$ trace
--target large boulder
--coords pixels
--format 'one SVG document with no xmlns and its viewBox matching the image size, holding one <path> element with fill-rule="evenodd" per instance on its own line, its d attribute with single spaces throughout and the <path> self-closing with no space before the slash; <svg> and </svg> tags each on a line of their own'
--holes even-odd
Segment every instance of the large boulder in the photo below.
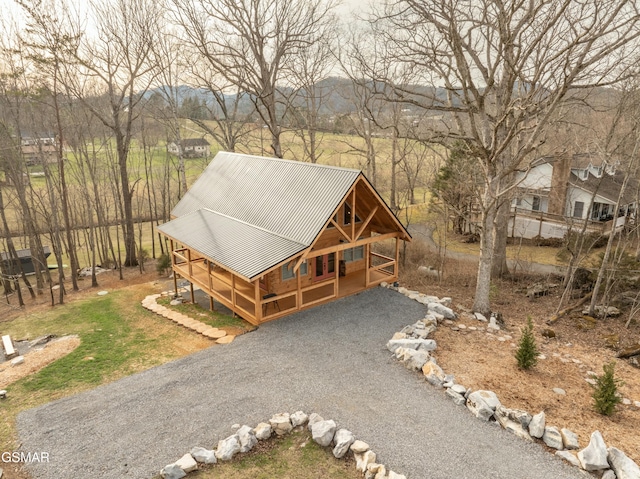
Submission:
<svg viewBox="0 0 640 479">
<path fill-rule="evenodd" d="M 427 309 L 443 316 L 447 319 L 451 319 L 452 320 L 457 318 L 456 313 L 450 308 L 438 302 L 427 303 Z"/>
<path fill-rule="evenodd" d="M 364 474 L 367 470 L 369 464 L 375 463 L 376 459 L 376 455 L 373 451 L 369 450 L 364 453 L 355 453 L 354 456 L 356 460 L 356 470 Z"/>
<path fill-rule="evenodd" d="M 495 413 L 494 415 L 497 421 L 503 428 L 524 439 L 531 441 L 532 439 L 527 429 L 531 419 L 531 415 L 524 411 L 506 408 L 500 405 L 496 407 Z"/>
<path fill-rule="evenodd" d="M 466 398 L 461 394 L 457 392 L 452 388 L 448 388 L 446 391 L 446 395 L 451 398 L 456 405 L 462 406 L 466 404 Z"/>
<path fill-rule="evenodd" d="M 290 420 L 293 427 L 302 426 L 304 426 L 307 422 L 309 418 L 309 416 L 302 411 L 296 411 L 290 416 Z"/>
<path fill-rule="evenodd" d="M 240 452 L 243 453 L 249 452 L 257 444 L 258 440 L 253 430 L 250 426 L 245 425 L 238 429 L 236 433 L 239 439 L 241 447 Z"/>
<path fill-rule="evenodd" d="M 281 436 L 288 434 L 293 428 L 290 419 L 290 415 L 287 413 L 278 413 L 273 416 L 269 421 L 272 428 L 276 435 Z"/>
<path fill-rule="evenodd" d="M 353 433 L 345 429 L 340 429 L 336 431 L 333 439 L 335 446 L 333 449 L 333 453 L 334 457 L 338 458 L 342 458 L 349 450 L 350 446 L 354 443 L 355 439 Z"/>
<path fill-rule="evenodd" d="M 500 401 L 495 393 L 491 391 L 479 390 L 471 393 L 467 399 L 467 407 L 477 418 L 487 421 L 493 416 L 496 409 L 500 405 Z"/>
<path fill-rule="evenodd" d="M 229 461 L 241 450 L 241 446 L 237 433 L 223 440 L 219 441 L 216 450 L 216 456 L 218 460 L 225 461 Z"/>
<path fill-rule="evenodd" d="M 254 432 L 255 435 L 258 440 L 265 440 L 270 438 L 272 433 L 272 428 L 270 424 L 266 423 L 260 423 L 255 427 Z"/>
<path fill-rule="evenodd" d="M 315 413 L 311 413 L 309 416 L 307 426 L 308 430 L 311 431 L 313 425 L 316 423 L 325 420 L 319 414 Z"/>
<path fill-rule="evenodd" d="M 546 423 L 546 417 L 543 411 L 533 416 L 528 426 L 529 430 L 529 434 L 533 437 L 537 438 L 541 438 L 544 434 Z"/>
<path fill-rule="evenodd" d="M 610 463 L 611 467 L 615 473 L 617 479 L 640 479 L 640 467 L 622 451 L 614 447 L 610 447 L 608 450 L 608 462 Z"/>
<path fill-rule="evenodd" d="M 311 430 L 313 440 L 320 445 L 326 447 L 330 445 L 336 431 L 336 423 L 332 420 L 327 420 L 318 422 L 312 425 Z"/>
<path fill-rule="evenodd" d="M 429 352 L 422 350 L 413 350 L 409 349 L 404 351 L 408 352 L 409 358 L 403 362 L 406 368 L 415 371 L 420 371 L 430 358 Z"/>
<path fill-rule="evenodd" d="M 579 445 L 578 438 L 577 434 L 570 430 L 563 427 L 560 431 L 565 449 L 572 450 L 579 449 Z"/>
<path fill-rule="evenodd" d="M 578 459 L 579 459 L 583 469 L 587 471 L 594 471 L 607 469 L 609 468 L 608 457 L 608 452 L 603 438 L 599 430 L 592 433 L 589 445 L 578 453 Z"/>
<path fill-rule="evenodd" d="M 351 444 L 350 449 L 354 454 L 363 454 L 370 449 L 370 445 L 360 440 L 356 440 Z"/>
<path fill-rule="evenodd" d="M 193 447 L 190 452 L 191 456 L 198 462 L 206 464 L 215 464 L 217 461 L 214 450 L 209 450 L 205 448 L 201 447 Z"/>
</svg>

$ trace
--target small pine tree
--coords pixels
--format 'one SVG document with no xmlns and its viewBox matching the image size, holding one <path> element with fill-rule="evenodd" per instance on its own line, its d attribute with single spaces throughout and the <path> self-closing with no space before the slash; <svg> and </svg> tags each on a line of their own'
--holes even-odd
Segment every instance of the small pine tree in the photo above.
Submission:
<svg viewBox="0 0 640 479">
<path fill-rule="evenodd" d="M 602 366 L 604 373 L 600 376 L 594 376 L 596 382 L 592 396 L 595 408 L 598 413 L 608 416 L 612 415 L 617 404 L 621 402 L 621 398 L 618 394 L 618 388 L 623 385 L 622 381 L 615 377 L 615 362 L 613 361 Z"/>
<path fill-rule="evenodd" d="M 537 358 L 539 353 L 536 344 L 535 338 L 533 332 L 533 324 L 530 316 L 528 317 L 526 326 L 521 329 L 522 334 L 515 355 L 519 369 L 528 370 L 537 364 Z"/>
</svg>

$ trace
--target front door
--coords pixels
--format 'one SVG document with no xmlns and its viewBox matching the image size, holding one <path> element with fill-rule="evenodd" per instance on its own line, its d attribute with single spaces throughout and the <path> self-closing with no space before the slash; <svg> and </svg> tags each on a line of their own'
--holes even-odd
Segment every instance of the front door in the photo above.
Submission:
<svg viewBox="0 0 640 479">
<path fill-rule="evenodd" d="M 314 277 L 314 281 L 324 280 L 335 276 L 335 253 L 330 253 L 330 254 L 319 256 L 315 258 Z"/>
</svg>

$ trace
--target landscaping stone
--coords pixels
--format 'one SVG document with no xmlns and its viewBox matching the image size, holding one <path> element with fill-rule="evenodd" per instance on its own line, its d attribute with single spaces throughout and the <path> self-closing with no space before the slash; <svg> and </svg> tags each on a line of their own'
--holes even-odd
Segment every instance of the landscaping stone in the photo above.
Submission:
<svg viewBox="0 0 640 479">
<path fill-rule="evenodd" d="M 240 442 L 241 447 L 240 452 L 243 453 L 249 452 L 257 444 L 258 440 L 253 430 L 250 426 L 245 425 L 240 427 L 236 433 Z"/>
<path fill-rule="evenodd" d="M 454 384 L 449 388 L 454 392 L 464 396 L 466 394 L 467 390 L 463 385 L 458 384 Z"/>
<path fill-rule="evenodd" d="M 578 459 L 579 459 L 583 469 L 587 471 L 594 471 L 607 469 L 609 468 L 608 457 L 608 452 L 603 437 L 599 431 L 596 431 L 591 434 L 589 445 L 578 453 Z"/>
<path fill-rule="evenodd" d="M 290 419 L 290 415 L 287 413 L 280 413 L 273 416 L 269 421 L 272 428 L 276 435 L 281 436 L 289 433 L 293 428 Z"/>
<path fill-rule="evenodd" d="M 565 449 L 572 450 L 579 449 L 579 443 L 577 434 L 570 430 L 563 427 L 560 431 Z"/>
<path fill-rule="evenodd" d="M 272 428 L 270 424 L 266 423 L 260 423 L 254 428 L 254 432 L 258 440 L 265 440 L 270 438 L 272 433 Z"/>
<path fill-rule="evenodd" d="M 161 477 L 164 479 L 182 479 L 187 475 L 184 470 L 174 463 L 175 464 L 170 464 L 164 467 L 160 472 Z"/>
<path fill-rule="evenodd" d="M 487 422 L 493 416 L 496 408 L 500 403 L 495 393 L 491 391 L 481 390 L 471 393 L 467 399 L 467 408 L 477 417 Z"/>
<path fill-rule="evenodd" d="M 574 454 L 568 451 L 563 450 L 559 450 L 555 452 L 556 456 L 560 457 L 571 464 L 576 467 L 580 467 L 580 462 Z"/>
<path fill-rule="evenodd" d="M 479 320 L 477 321 L 487 322 L 487 318 L 482 314 L 477 312 L 476 312 L 472 314 L 474 314 L 475 319 Z"/>
<path fill-rule="evenodd" d="M 566 391 L 564 389 L 560 388 L 554 388 L 552 389 L 555 394 L 562 395 L 566 395 Z"/>
<path fill-rule="evenodd" d="M 319 414 L 315 413 L 311 413 L 309 416 L 307 427 L 309 431 L 311 431 L 313 424 L 325 420 Z"/>
<path fill-rule="evenodd" d="M 240 452 L 241 446 L 237 433 L 223 440 L 219 441 L 216 450 L 216 456 L 218 460 L 224 461 L 228 461 L 232 459 L 234 455 Z"/>
<path fill-rule="evenodd" d="M 26 361 L 25 360 L 24 356 L 18 356 L 16 357 L 10 361 L 11 366 L 17 366 L 22 364 Z"/>
<path fill-rule="evenodd" d="M 457 318 L 456 313 L 452 309 L 437 302 L 432 302 L 427 304 L 428 310 L 442 315 L 444 318 L 453 320 Z"/>
<path fill-rule="evenodd" d="M 302 411 L 296 411 L 290 416 L 290 420 L 293 427 L 302 426 L 306 424 L 309 418 L 309 416 Z"/>
<path fill-rule="evenodd" d="M 350 449 L 354 454 L 363 454 L 370 449 L 370 445 L 360 440 L 356 440 L 351 444 Z"/>
<path fill-rule="evenodd" d="M 225 335 L 225 336 L 220 338 L 215 341 L 218 344 L 228 344 L 232 342 L 234 340 L 235 336 L 233 335 Z"/>
<path fill-rule="evenodd" d="M 369 450 L 363 453 L 355 453 L 354 457 L 356 460 L 356 470 L 364 474 L 367 470 L 367 466 L 372 463 L 375 463 L 376 455 L 373 451 Z"/>
<path fill-rule="evenodd" d="M 451 388 L 450 388 L 446 390 L 446 395 L 452 399 L 455 404 L 459 406 L 463 406 L 467 403 L 466 402 L 465 396 L 456 392 Z"/>
<path fill-rule="evenodd" d="M 349 450 L 350 446 L 355 442 L 355 438 L 352 432 L 345 429 L 340 429 L 335 432 L 333 440 L 336 446 L 333 449 L 333 456 L 339 459 L 345 456 L 345 455 Z"/>
<path fill-rule="evenodd" d="M 404 362 L 406 368 L 410 370 L 416 371 L 420 371 L 430 358 L 430 354 L 426 351 L 420 350 L 421 351 L 413 350 L 406 350 L 409 354 L 409 359 Z"/>
<path fill-rule="evenodd" d="M 198 466 L 196 461 L 191 454 L 188 453 L 174 463 L 178 466 L 186 473 L 188 473 L 197 470 Z"/>
<path fill-rule="evenodd" d="M 501 329 L 496 320 L 494 316 L 491 316 L 488 324 L 487 329 L 493 331 L 498 331 Z"/>
<path fill-rule="evenodd" d="M 529 429 L 529 434 L 533 437 L 537 438 L 541 438 L 544 434 L 546 422 L 545 412 L 541 412 L 533 416 L 528 427 Z"/>
<path fill-rule="evenodd" d="M 365 474 L 365 479 L 386 479 L 386 468 L 383 464 L 372 463 L 367 466 L 367 471 Z"/>
<path fill-rule="evenodd" d="M 7 394 L 7 390 L 2 389 L 4 390 L 0 390 L 0 399 L 6 399 Z"/>
<path fill-rule="evenodd" d="M 389 471 L 388 479 L 406 479 L 406 476 L 396 473 L 393 471 Z"/>
<path fill-rule="evenodd" d="M 543 442 L 549 447 L 558 450 L 562 450 L 564 446 L 561 434 L 557 427 L 551 426 L 549 427 L 545 427 L 545 431 L 542 438 Z"/>
<path fill-rule="evenodd" d="M 328 447 L 333 439 L 336 429 L 336 423 L 332 420 L 327 420 L 314 423 L 311 428 L 312 437 L 315 442 L 324 447 Z"/>
<path fill-rule="evenodd" d="M 438 387 L 442 387 L 442 385 L 445 380 L 446 376 L 444 372 L 440 366 L 434 361 L 430 360 L 422 366 L 422 371 L 424 375 L 426 380 L 431 384 Z"/>
<path fill-rule="evenodd" d="M 601 478 L 602 479 L 617 479 L 616 475 L 614 471 L 610 469 L 609 469 L 605 471 L 604 472 Z"/>
<path fill-rule="evenodd" d="M 190 452 L 191 456 L 198 462 L 206 464 L 213 464 L 217 463 L 217 461 L 214 450 L 209 450 L 205 448 L 201 447 L 193 447 Z"/>
<path fill-rule="evenodd" d="M 527 430 L 527 426 L 531 419 L 530 415 L 524 411 L 507 409 L 501 405 L 497 407 L 494 415 L 497 421 L 503 428 L 519 437 L 529 441 L 533 440 Z"/>
<path fill-rule="evenodd" d="M 610 447 L 608 450 L 608 461 L 615 474 L 617 479 L 640 479 L 640 469 L 637 464 L 633 461 L 622 451 L 614 447 Z"/>
<path fill-rule="evenodd" d="M 389 340 L 386 346 L 388 350 L 395 353 L 396 350 L 401 347 L 411 349 L 428 351 L 432 351 L 436 349 L 436 342 L 431 339 L 402 339 L 398 340 Z"/>
</svg>

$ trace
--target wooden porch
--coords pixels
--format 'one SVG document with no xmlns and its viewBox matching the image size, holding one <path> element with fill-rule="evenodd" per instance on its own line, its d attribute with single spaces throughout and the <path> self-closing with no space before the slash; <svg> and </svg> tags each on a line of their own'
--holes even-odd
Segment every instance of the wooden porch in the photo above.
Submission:
<svg viewBox="0 0 640 479">
<path fill-rule="evenodd" d="M 398 278 L 398 240 L 396 240 L 396 259 L 371 251 L 367 244 L 366 264 L 364 269 L 342 276 L 336 271 L 333 277 L 315 282 L 308 286 L 302 287 L 299 274 L 296 289 L 280 294 L 276 294 L 262 288 L 258 278 L 251 282 L 213 263 L 187 248 L 174 249 L 172 256 L 175 283 L 178 275 L 201 288 L 211 299 L 210 304 L 213 309 L 213 298 L 236 314 L 255 325 L 268 321 L 333 300 L 351 295 L 378 285 L 383 281 L 392 282 Z"/>
</svg>

